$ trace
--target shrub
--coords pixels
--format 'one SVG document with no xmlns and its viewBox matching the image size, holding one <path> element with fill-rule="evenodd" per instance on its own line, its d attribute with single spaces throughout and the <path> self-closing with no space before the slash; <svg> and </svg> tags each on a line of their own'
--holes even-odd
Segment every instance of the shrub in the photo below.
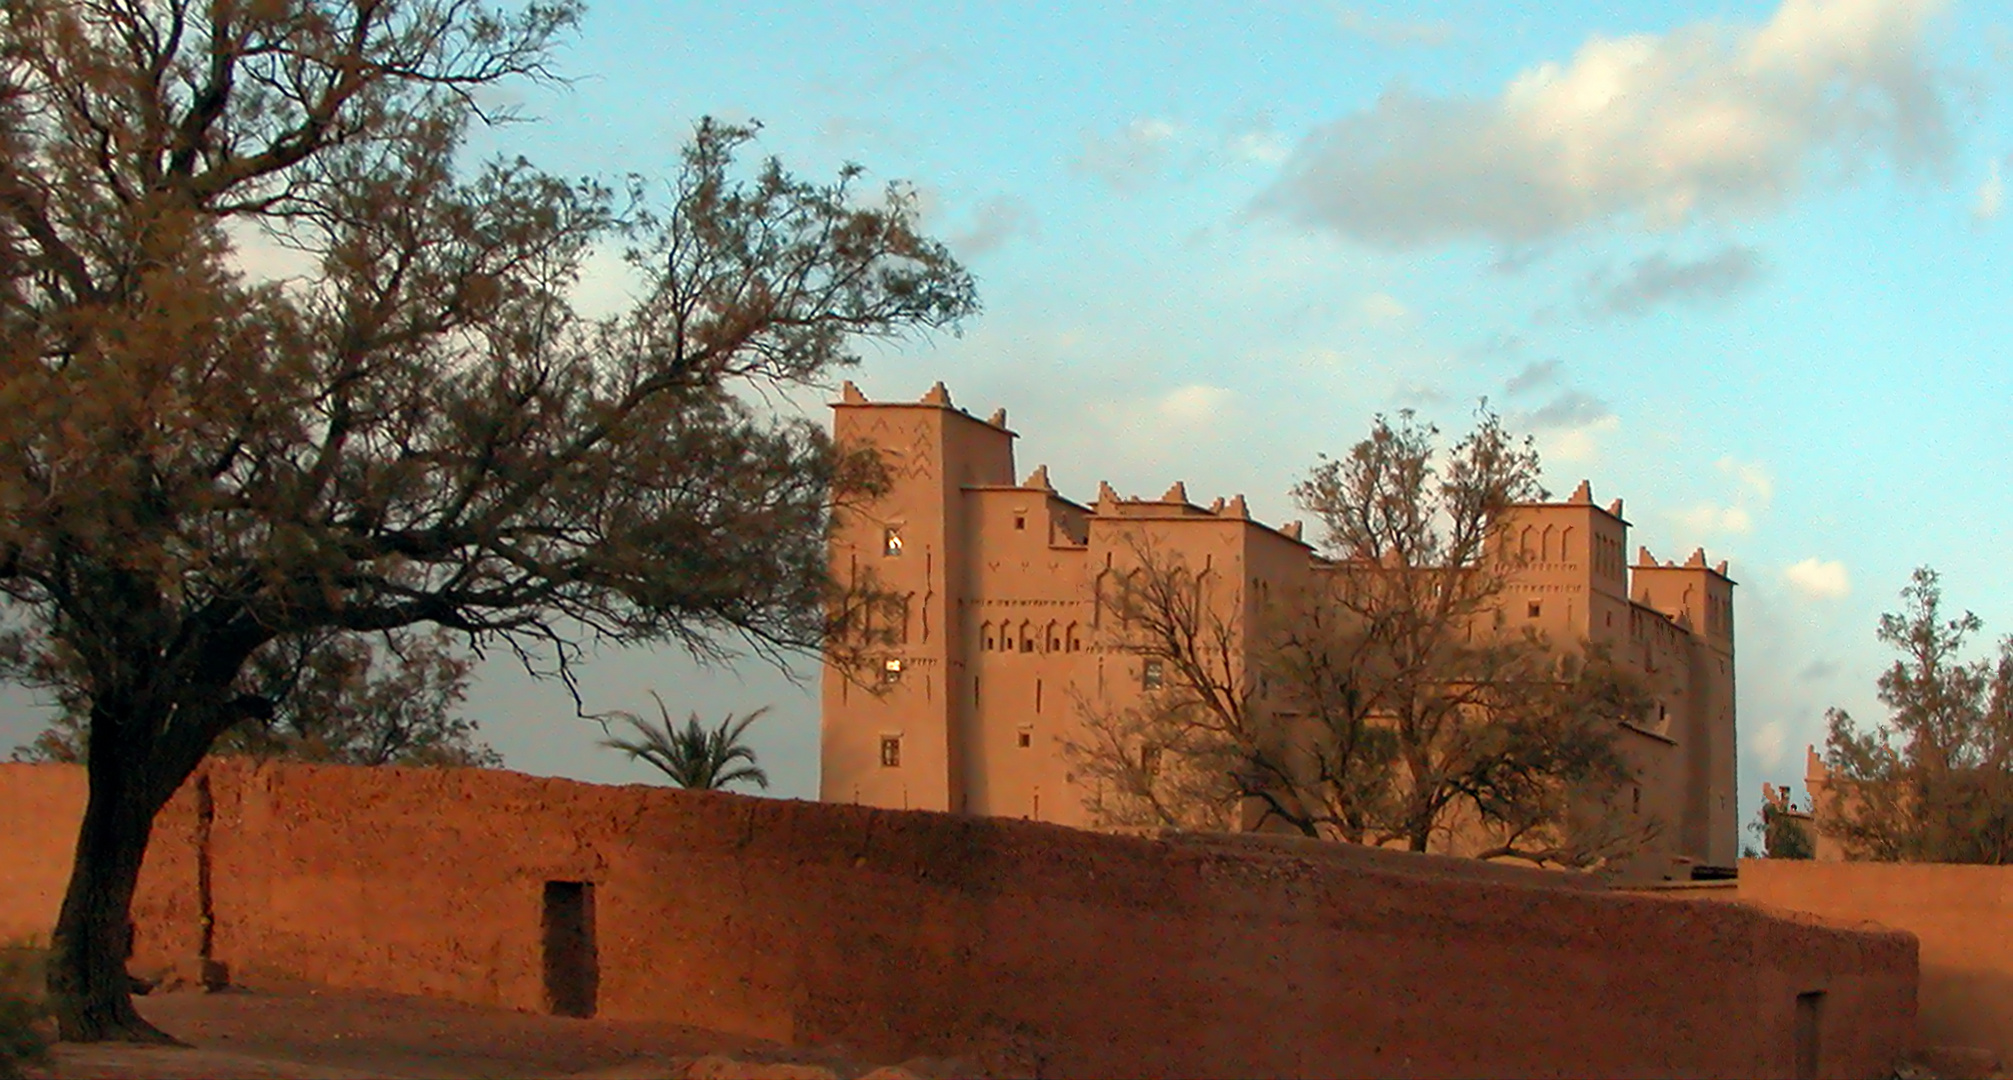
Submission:
<svg viewBox="0 0 2013 1080">
<path fill-rule="evenodd" d="M 19 1080 L 28 1066 L 47 1063 L 51 1036 L 47 1026 L 47 1010 L 43 990 L 45 951 L 38 942 L 29 941 L 0 944 L 0 1080 Z"/>
</svg>

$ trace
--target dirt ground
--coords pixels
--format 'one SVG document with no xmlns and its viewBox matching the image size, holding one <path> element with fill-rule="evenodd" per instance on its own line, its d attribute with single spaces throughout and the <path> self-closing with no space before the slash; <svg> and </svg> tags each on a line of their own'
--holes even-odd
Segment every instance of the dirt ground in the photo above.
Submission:
<svg viewBox="0 0 2013 1080">
<path fill-rule="evenodd" d="M 52 1070 L 29 1074 L 50 1080 L 355 1080 L 369 1076 L 394 1080 L 493 1080 L 541 1077 L 581 1080 L 647 1080 L 670 1077 L 715 1080 L 895 1080 L 972 1075 L 951 1062 L 911 1061 L 896 1069 L 850 1060 L 843 1047 L 795 1048 L 702 1029 L 659 1023 L 567 1019 L 418 998 L 261 979 L 217 994 L 185 989 L 135 999 L 140 1012 L 153 1024 L 191 1045 L 185 1049 L 126 1044 L 58 1045 Z"/>
</svg>

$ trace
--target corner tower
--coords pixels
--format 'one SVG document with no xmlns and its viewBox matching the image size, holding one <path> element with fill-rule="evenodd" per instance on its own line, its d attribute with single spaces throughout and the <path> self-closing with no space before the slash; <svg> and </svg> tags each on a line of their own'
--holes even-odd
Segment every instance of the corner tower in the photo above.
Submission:
<svg viewBox="0 0 2013 1080">
<path fill-rule="evenodd" d="M 1595 504 L 1589 482 L 1583 480 L 1565 502 L 1518 504 L 1512 508 L 1502 538 L 1507 564 L 1512 567 L 1503 600 L 1503 626 L 1527 625 L 1545 634 L 1556 645 L 1571 648 L 1584 641 L 1606 642 L 1626 633 L 1629 602 L 1625 555 L 1629 523 L 1622 517 L 1622 502 L 1617 498 L 1604 509 Z"/>
<path fill-rule="evenodd" d="M 965 652 L 958 610 L 969 589 L 970 570 L 956 554 L 968 550 L 970 537 L 961 491 L 965 486 L 1013 484 L 1013 433 L 1006 429 L 1003 409 L 987 422 L 956 408 L 941 381 L 917 402 L 871 402 L 849 381 L 834 408 L 834 440 L 841 449 L 871 448 L 879 454 L 890 483 L 886 493 L 841 515 L 834 524 L 830 554 L 832 571 L 845 585 L 873 583 L 903 599 L 892 645 L 875 655 L 871 669 L 849 675 L 827 664 L 823 673 L 821 732 L 821 800 L 898 808 L 954 810 L 964 783 L 960 733 L 965 725 L 964 702 L 952 689 L 962 681 Z"/>
<path fill-rule="evenodd" d="M 1707 865 L 1733 866 L 1738 856 L 1738 814 L 1735 796 L 1736 765 L 1733 582 L 1724 561 L 1709 567 L 1703 549 L 1696 549 L 1682 565 L 1667 561 L 1660 565 L 1645 547 L 1631 571 L 1632 602 L 1667 619 L 1683 642 L 1679 699 L 1680 742 L 1694 748 L 1685 755 L 1684 788 L 1689 796 L 1678 824 L 1682 848 L 1703 853 Z M 1644 641 L 1645 656 L 1653 643 Z"/>
</svg>

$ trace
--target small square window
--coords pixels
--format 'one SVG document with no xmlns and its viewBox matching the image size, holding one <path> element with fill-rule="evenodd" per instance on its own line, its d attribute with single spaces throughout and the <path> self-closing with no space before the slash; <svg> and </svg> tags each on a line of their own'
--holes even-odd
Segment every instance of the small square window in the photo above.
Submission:
<svg viewBox="0 0 2013 1080">
<path fill-rule="evenodd" d="M 899 767 L 901 763 L 901 736 L 883 736 L 880 740 L 880 762 L 883 767 Z"/>
<path fill-rule="evenodd" d="M 1541 602 L 1534 600 L 1527 603 L 1527 614 L 1529 618 L 1538 618 L 1541 614 Z"/>
<path fill-rule="evenodd" d="M 1163 661 L 1156 659 L 1150 659 L 1144 662 L 1142 673 L 1142 681 L 1145 688 L 1150 689 L 1162 688 L 1164 681 L 1164 666 Z"/>
<path fill-rule="evenodd" d="M 882 681 L 887 684 L 899 683 L 903 669 L 903 662 L 899 659 L 891 659 L 885 661 L 882 672 Z"/>
<path fill-rule="evenodd" d="M 1014 527 L 1016 530 L 1023 531 L 1026 529 L 1026 517 L 1022 515 L 1016 515 L 1014 519 Z"/>
<path fill-rule="evenodd" d="M 1021 748 L 1030 748 L 1032 741 L 1032 735 L 1031 731 L 1023 729 L 1017 733 L 1017 746 Z"/>
<path fill-rule="evenodd" d="M 899 527 L 889 526 L 884 531 L 884 555 L 892 557 L 901 555 L 903 551 L 903 540 Z"/>
</svg>

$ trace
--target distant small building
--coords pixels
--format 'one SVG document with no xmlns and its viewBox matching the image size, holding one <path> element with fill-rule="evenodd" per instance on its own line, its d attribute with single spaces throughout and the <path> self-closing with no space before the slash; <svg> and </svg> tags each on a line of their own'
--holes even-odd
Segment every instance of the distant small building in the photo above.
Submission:
<svg viewBox="0 0 2013 1080">
<path fill-rule="evenodd" d="M 1241 496 L 1196 506 L 1178 482 L 1158 499 L 1122 498 L 1105 483 L 1088 506 L 1057 493 L 1044 466 L 1018 480 L 1004 409 L 983 421 L 955 407 L 941 382 L 915 402 L 873 402 L 849 382 L 834 407 L 837 442 L 880 450 L 893 482 L 885 495 L 845 516 L 830 549 L 835 576 L 849 582 L 867 574 L 907 600 L 893 646 L 879 662 L 880 692 L 870 694 L 828 665 L 823 684 L 821 800 L 1088 824 L 1085 790 L 1073 780 L 1061 747 L 1080 725 L 1078 701 L 1126 704 L 1165 676 L 1108 641 L 1105 585 L 1136 561 L 1129 537 L 1148 529 L 1156 545 L 1247 598 L 1298 586 L 1328 566 L 1301 537 L 1298 523 L 1275 528 L 1252 519 Z M 1508 536 L 1523 556 L 1495 620 L 1500 627 L 1537 629 L 1556 643 L 1600 642 L 1662 690 L 1655 715 L 1621 725 L 1622 748 L 1639 776 L 1631 807 L 1667 824 L 1659 845 L 1675 864 L 1734 865 L 1737 850 L 1733 581 L 1699 549 L 1681 565 L 1639 553 L 1633 566 L 1625 562 L 1629 529 L 1620 501 L 1597 507 L 1585 482 L 1566 501 L 1518 506 Z"/>
</svg>

